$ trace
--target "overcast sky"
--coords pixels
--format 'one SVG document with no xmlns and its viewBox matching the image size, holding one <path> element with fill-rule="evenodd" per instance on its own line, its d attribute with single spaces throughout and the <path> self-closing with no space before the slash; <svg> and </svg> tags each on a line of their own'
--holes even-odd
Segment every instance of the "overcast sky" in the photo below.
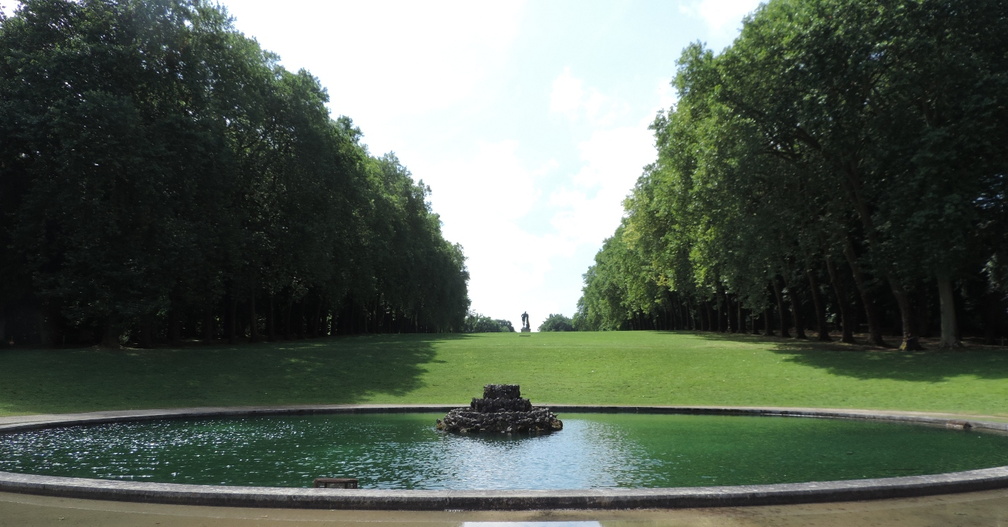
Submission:
<svg viewBox="0 0 1008 527">
<path fill-rule="evenodd" d="M 470 274 L 469 291 L 473 311 L 519 324 L 521 312 L 528 311 L 534 329 L 552 312 L 573 317 L 583 284 L 582 278 L 605 239 L 612 235 L 622 216 L 622 202 L 647 164 L 655 160 L 654 140 L 648 128 L 658 111 L 675 103 L 670 85 L 681 50 L 696 40 L 719 52 L 737 36 L 743 17 L 758 7 L 758 0 L 652 0 L 418 1 L 228 0 L 223 2 L 238 29 L 278 55 L 287 70 L 308 69 L 328 89 L 332 116 L 348 115 L 364 133 L 363 141 L 374 156 L 393 151 L 414 176 L 430 186 L 433 210 L 441 216 L 445 238 L 463 246 Z"/>
</svg>

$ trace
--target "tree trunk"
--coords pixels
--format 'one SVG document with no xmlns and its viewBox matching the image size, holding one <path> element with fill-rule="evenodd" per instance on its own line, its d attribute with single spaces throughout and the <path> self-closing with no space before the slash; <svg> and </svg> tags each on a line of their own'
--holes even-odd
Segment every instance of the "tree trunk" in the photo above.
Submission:
<svg viewBox="0 0 1008 527">
<path fill-rule="evenodd" d="M 808 269 L 806 269 L 806 275 L 808 279 L 813 304 L 815 311 L 818 339 L 820 341 L 830 341 L 829 331 L 825 315 L 825 308 L 822 301 L 818 282 L 814 274 Z"/>
<path fill-rule="evenodd" d="M 722 314 L 724 307 L 724 294 L 722 289 L 719 285 L 716 292 L 715 305 L 716 327 L 716 331 L 720 333 L 726 330 Z"/>
<path fill-rule="evenodd" d="M 764 329 L 764 336 L 774 336 L 772 321 L 772 314 L 770 308 L 765 308 L 763 313 Z"/>
<path fill-rule="evenodd" d="M 208 344 L 214 341 L 215 334 L 213 309 L 212 308 L 204 315 L 203 332 L 203 340 Z"/>
<path fill-rule="evenodd" d="M 105 322 L 103 329 L 102 337 L 100 342 L 100 346 L 106 348 L 111 348 L 116 349 L 121 347 L 120 337 L 122 336 L 123 330 L 121 325 L 117 322 L 110 319 Z"/>
<path fill-rule="evenodd" d="M 153 327 L 154 323 L 153 319 L 153 315 L 144 315 L 141 319 L 139 324 L 138 343 L 139 347 L 146 349 L 152 348 L 154 340 L 153 335 Z"/>
<path fill-rule="evenodd" d="M 55 306 L 50 304 L 40 309 L 34 310 L 34 316 L 37 321 L 37 325 L 40 335 L 40 346 L 47 348 L 66 342 L 66 335 L 57 322 L 60 318 L 60 314 L 59 309 Z M 8 339 L 8 343 L 14 342 L 12 336 Z"/>
<path fill-rule="evenodd" d="M 741 333 L 746 333 L 747 330 L 745 314 L 745 310 L 743 308 L 741 299 L 737 298 L 736 304 L 737 308 L 738 332 Z"/>
<path fill-rule="evenodd" d="M 237 325 L 238 303 L 237 296 L 233 290 L 227 297 L 226 326 L 226 337 L 229 344 L 235 344 L 237 337 Z"/>
<path fill-rule="evenodd" d="M 256 297 L 256 293 L 251 294 L 249 309 L 250 307 L 250 341 L 257 342 L 260 337 L 258 329 L 258 318 Z"/>
<path fill-rule="evenodd" d="M 266 338 L 270 341 L 275 341 L 276 339 L 275 301 L 275 296 L 273 293 L 269 293 L 267 297 L 268 302 L 265 316 L 266 318 L 265 322 Z"/>
<path fill-rule="evenodd" d="M 940 347 L 947 349 L 952 348 L 959 347 L 960 343 L 956 334 L 957 330 L 957 322 L 956 311 L 954 303 L 954 291 L 951 279 L 946 276 L 941 276 L 937 279 L 940 300 L 941 322 L 941 330 Z"/>
<path fill-rule="evenodd" d="M 287 298 L 280 310 L 280 335 L 286 340 L 292 340 L 292 322 L 291 324 L 293 307 L 293 301 Z"/>
<path fill-rule="evenodd" d="M 795 329 L 795 339 L 808 339 L 804 329 L 804 321 L 801 312 L 801 302 L 794 287 L 789 287 L 787 296 L 789 300 L 793 322 Z"/>
<path fill-rule="evenodd" d="M 322 316 L 322 307 L 323 301 L 320 296 L 315 304 L 309 330 L 309 335 L 314 338 L 319 336 Z"/>
<path fill-rule="evenodd" d="M 168 342 L 173 345 L 178 343 L 181 338 L 181 324 L 178 312 L 174 307 L 169 310 L 167 320 L 167 334 Z"/>
<path fill-rule="evenodd" d="M 777 302 L 779 318 L 779 323 L 780 334 L 782 338 L 790 338 L 791 336 L 788 327 L 787 318 L 782 288 L 783 288 L 783 279 L 778 276 L 772 281 L 772 288 Z"/>
<path fill-rule="evenodd" d="M 871 344 L 878 346 L 885 346 L 877 307 L 876 307 L 873 293 L 870 291 L 863 273 L 857 260 L 851 241 L 847 238 L 844 253 L 852 272 L 856 287 L 862 300 L 863 307 L 865 311 L 869 332 L 869 340 Z"/>
<path fill-rule="evenodd" d="M 686 318 L 688 325 L 688 329 L 691 331 L 695 331 L 697 326 L 696 319 L 693 308 L 692 304 L 687 296 L 686 301 Z"/>
<path fill-rule="evenodd" d="M 918 339 L 913 333 L 914 323 L 913 310 L 908 297 L 901 284 L 891 277 L 888 278 L 889 283 L 897 304 L 900 313 L 902 329 L 902 339 L 899 349 L 903 351 L 914 351 L 923 349 L 920 344 Z"/>
<path fill-rule="evenodd" d="M 733 323 L 732 316 L 733 314 L 731 298 L 729 294 L 725 293 L 723 297 L 724 297 L 725 324 L 725 331 L 729 333 L 734 333 L 737 326 L 737 324 Z"/>
<path fill-rule="evenodd" d="M 850 304 L 847 300 L 847 294 L 846 289 L 833 263 L 831 258 L 827 256 L 825 260 L 832 288 L 837 298 L 837 302 L 840 312 L 842 331 L 841 342 L 846 343 L 854 343 L 853 331 L 854 319 Z"/>
</svg>

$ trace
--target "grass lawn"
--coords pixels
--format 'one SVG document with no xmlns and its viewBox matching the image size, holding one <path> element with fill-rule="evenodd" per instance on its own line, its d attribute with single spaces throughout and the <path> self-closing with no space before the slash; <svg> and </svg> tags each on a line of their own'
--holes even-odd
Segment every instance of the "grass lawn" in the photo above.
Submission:
<svg viewBox="0 0 1008 527">
<path fill-rule="evenodd" d="M 488 383 L 517 383 L 534 403 L 679 405 L 788 406 L 911 410 L 981 414 L 1008 418 L 1008 349 L 973 347 L 963 351 L 904 352 L 735 335 L 654 332 L 615 332 L 607 333 L 537 333 L 523 337 L 516 334 L 366 336 L 232 346 L 201 346 L 146 350 L 70 349 L 66 350 L 0 349 L 0 415 L 195 406 L 363 403 L 435 403 L 466 404 Z"/>
</svg>

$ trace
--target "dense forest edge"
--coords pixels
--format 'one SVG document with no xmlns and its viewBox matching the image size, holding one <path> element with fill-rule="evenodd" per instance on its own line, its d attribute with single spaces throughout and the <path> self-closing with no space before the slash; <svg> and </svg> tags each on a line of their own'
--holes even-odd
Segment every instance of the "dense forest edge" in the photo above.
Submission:
<svg viewBox="0 0 1008 527">
<path fill-rule="evenodd" d="M 205 0 L 25 0 L 12 16 L 0 16 L 0 285 L 0 341 L 6 344 L 53 346 L 102 344 L 147 346 L 193 340 L 271 339 L 371 332 L 444 332 L 461 330 L 469 305 L 463 248 L 443 239 L 440 220 L 427 199 L 430 189 L 414 179 L 394 154 L 370 155 L 350 117 L 330 118 L 327 92 L 308 71 L 289 72 L 279 65 L 279 58 L 236 30 L 225 10 Z"/>
<path fill-rule="evenodd" d="M 853 342 L 857 334 L 871 345 L 918 349 L 924 336 L 936 339 L 941 347 L 957 347 L 966 335 L 997 343 L 1008 336 L 1008 13 L 998 0 L 770 0 L 745 19 L 740 36 L 719 54 L 696 42 L 682 52 L 673 84 L 679 97 L 674 107 L 659 114 L 652 124 L 658 153 L 625 201 L 625 218 L 589 267 L 574 324 L 579 330 L 682 329 L 749 333 Z"/>
<path fill-rule="evenodd" d="M 326 90 L 308 71 L 287 72 L 275 56 L 235 29 L 227 11 L 208 0 L 24 0 L 14 14 L 0 19 L 0 346 L 131 346 L 401 332 L 514 332 L 513 323 L 470 312 L 464 249 L 444 239 L 429 193 L 393 153 L 373 155 L 349 116 L 330 117 Z M 740 37 L 719 53 L 698 42 L 682 50 L 673 83 L 678 100 L 651 123 L 658 152 L 624 202 L 625 216 L 584 275 L 584 286 L 574 318 L 552 313 L 538 331 L 654 329 L 746 333 L 918 349 L 925 338 L 951 349 L 969 335 L 992 343 L 1008 339 L 1008 13 L 998 0 L 769 0 L 743 21 Z"/>
</svg>

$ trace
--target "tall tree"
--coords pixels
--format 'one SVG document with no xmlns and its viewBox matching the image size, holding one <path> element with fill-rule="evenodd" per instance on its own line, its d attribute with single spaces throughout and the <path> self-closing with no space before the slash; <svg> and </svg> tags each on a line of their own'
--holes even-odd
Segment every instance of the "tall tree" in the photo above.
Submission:
<svg viewBox="0 0 1008 527">
<path fill-rule="evenodd" d="M 882 344 L 882 316 L 895 305 L 901 322 L 904 350 L 918 347 L 921 283 L 938 283 L 943 346 L 956 343 L 956 283 L 975 282 L 983 268 L 991 280 L 1004 274 L 1003 245 L 1006 136 L 1005 101 L 1006 15 L 995 1 L 917 0 L 903 3 L 842 0 L 771 0 L 746 19 L 740 37 L 719 56 L 694 43 L 684 51 L 674 83 L 680 96 L 674 108 L 656 118 L 653 128 L 659 153 L 626 202 L 627 222 L 615 236 L 644 254 L 641 269 L 654 268 L 654 281 L 697 303 L 720 305 L 734 298 L 754 313 L 777 301 L 783 335 L 787 310 L 799 337 L 810 319 L 825 339 L 826 309 L 842 316 L 844 341 L 851 341 L 854 318 L 847 283 L 855 285 L 873 343 Z M 607 284 L 616 245 L 605 245 L 586 278 L 585 307 L 598 300 L 594 283 Z M 628 300 L 629 291 L 610 287 L 609 307 Z M 704 325 L 722 329 L 721 308 L 716 309 L 715 318 Z M 825 295 L 825 275 L 834 294 Z"/>
<path fill-rule="evenodd" d="M 276 57 L 234 29 L 226 12 L 204 0 L 26 0 L 13 17 L 0 20 L 0 231 L 0 242 L 14 250 L 0 253 L 0 269 L 20 282 L 0 286 L 0 327 L 10 312 L 36 311 L 46 342 L 56 342 L 58 334 L 88 342 L 87 332 L 97 331 L 106 344 L 115 345 L 127 338 L 148 346 L 157 335 L 173 340 L 200 331 L 203 338 L 259 336 L 263 320 L 269 335 L 297 336 L 356 329 L 353 318 L 338 320 L 342 306 L 357 304 L 378 330 L 459 330 L 468 307 L 467 276 L 462 248 L 443 239 L 439 220 L 426 200 L 427 192 L 394 157 L 371 158 L 349 118 L 330 119 L 325 89 L 307 71 L 287 72 Z"/>
</svg>

